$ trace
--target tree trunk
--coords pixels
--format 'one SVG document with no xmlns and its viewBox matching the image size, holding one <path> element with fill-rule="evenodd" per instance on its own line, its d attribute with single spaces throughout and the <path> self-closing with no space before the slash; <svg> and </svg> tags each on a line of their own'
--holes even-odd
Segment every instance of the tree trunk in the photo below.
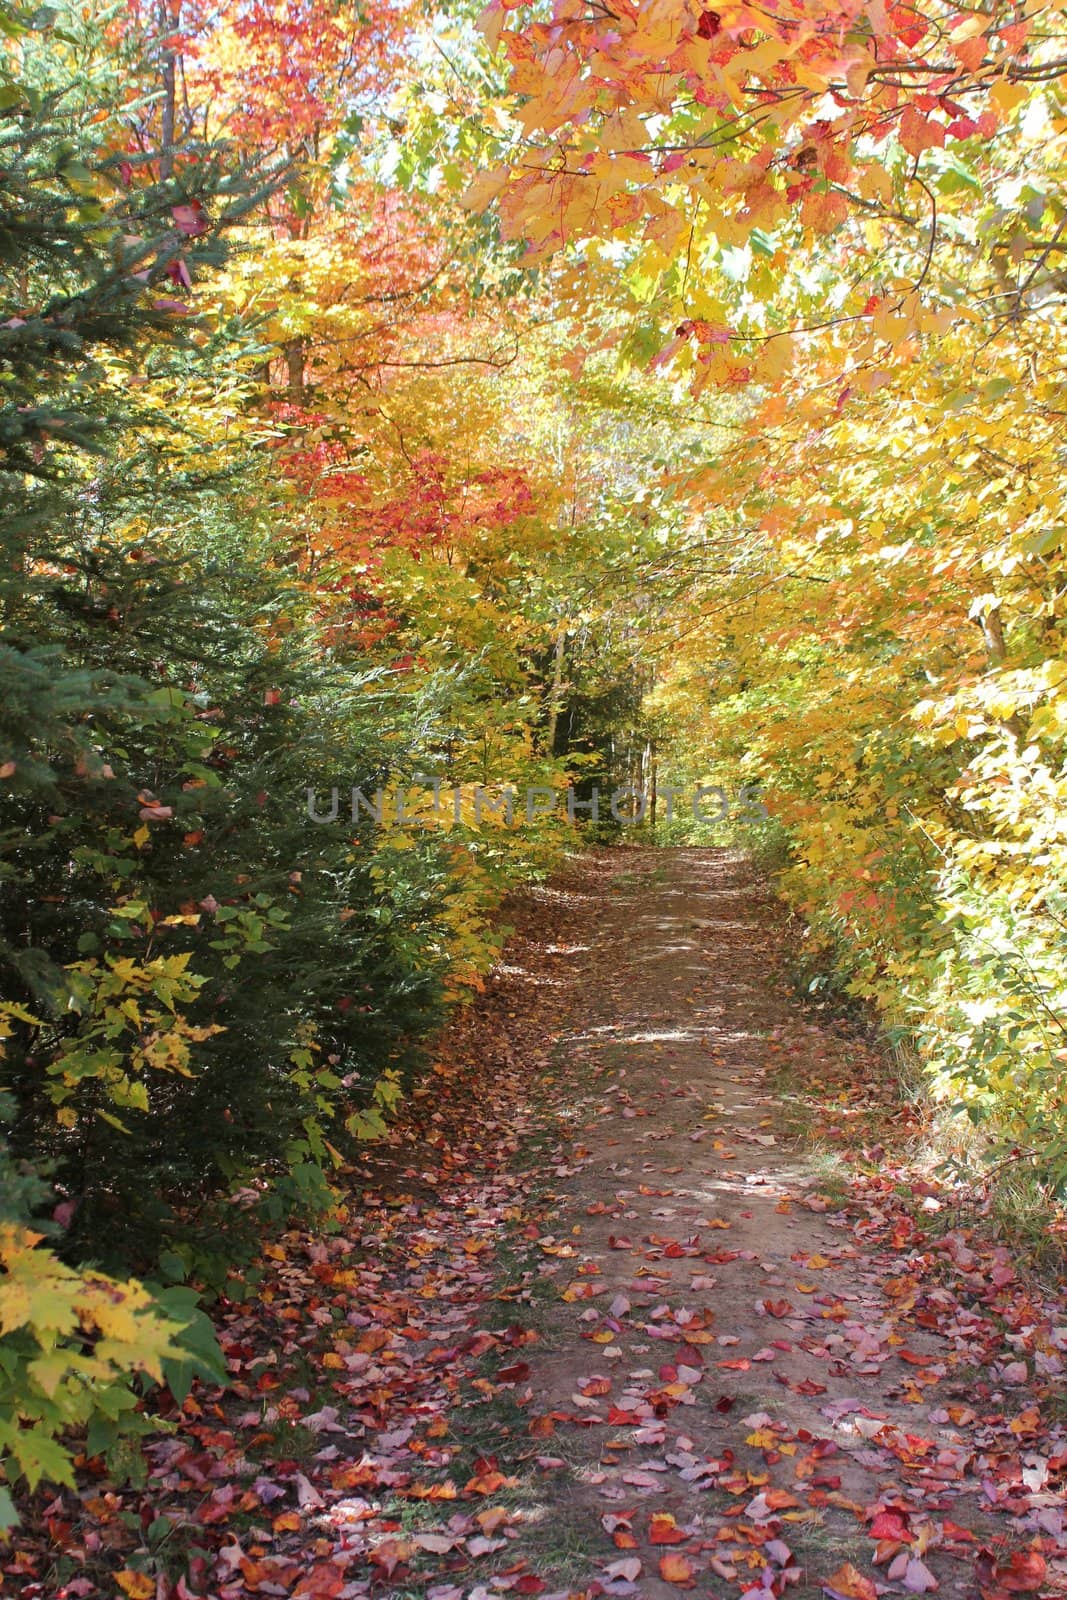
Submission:
<svg viewBox="0 0 1067 1600">
<path fill-rule="evenodd" d="M 553 676 L 549 701 L 549 717 L 547 737 L 547 748 L 550 755 L 555 755 L 555 744 L 563 678 L 564 655 L 566 633 L 561 628 L 557 635 L 554 650 Z"/>
<path fill-rule="evenodd" d="M 305 373 L 305 346 L 303 338 L 297 338 L 287 342 L 282 349 L 287 371 L 286 389 L 290 400 L 301 405 L 306 398 Z"/>
</svg>

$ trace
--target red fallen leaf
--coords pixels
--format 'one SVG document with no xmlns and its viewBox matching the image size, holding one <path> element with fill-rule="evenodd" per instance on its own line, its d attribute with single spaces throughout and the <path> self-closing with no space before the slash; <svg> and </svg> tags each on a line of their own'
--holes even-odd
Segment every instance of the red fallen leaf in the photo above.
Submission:
<svg viewBox="0 0 1067 1600">
<path fill-rule="evenodd" d="M 786 1298 L 776 1300 L 764 1300 L 760 1303 L 762 1310 L 768 1314 L 777 1318 L 783 1318 L 794 1312 L 794 1307 Z"/>
<path fill-rule="evenodd" d="M 995 1557 L 993 1551 L 984 1545 L 975 1555 L 975 1575 L 978 1585 L 984 1591 L 993 1581 L 995 1566 Z"/>
<path fill-rule="evenodd" d="M 637 1419 L 633 1412 L 621 1408 L 613 1404 L 609 1409 L 607 1420 L 610 1426 L 626 1426 L 635 1424 Z"/>
<path fill-rule="evenodd" d="M 497 1493 L 501 1488 L 512 1485 L 514 1480 L 509 1479 L 496 1469 L 474 1476 L 465 1486 L 465 1492 L 469 1494 L 487 1495 Z"/>
<path fill-rule="evenodd" d="M 911 1537 L 906 1514 L 898 1509 L 889 1508 L 879 1511 L 871 1523 L 870 1532 L 871 1537 L 880 1540 L 894 1540 L 906 1543 Z"/>
<path fill-rule="evenodd" d="M 1047 1564 L 1043 1556 L 1036 1551 L 1014 1551 L 1007 1565 L 996 1569 L 995 1578 L 1002 1588 L 1012 1593 L 1032 1593 L 1040 1589 L 1047 1575 Z"/>
<path fill-rule="evenodd" d="M 595 1377 L 587 1380 L 579 1386 L 580 1392 L 584 1397 L 607 1396 L 611 1390 L 611 1380 L 607 1378 Z"/>
<path fill-rule="evenodd" d="M 392 1343 L 392 1333 L 383 1329 L 369 1331 L 363 1334 L 357 1342 L 355 1347 L 358 1352 L 365 1354 L 374 1354 Z"/>
<path fill-rule="evenodd" d="M 639 1541 L 628 1529 L 619 1529 L 613 1533 L 612 1538 L 616 1547 L 622 1549 L 639 1549 Z"/>
<path fill-rule="evenodd" d="M 872 1564 L 877 1567 L 894 1560 L 902 1553 L 906 1554 L 900 1540 L 894 1539 L 887 1539 L 877 1541 L 871 1558 Z"/>
<path fill-rule="evenodd" d="M 738 1358 L 740 1359 L 727 1360 L 716 1363 L 719 1368 L 727 1370 L 748 1371 L 751 1364 L 747 1358 Z"/>
<path fill-rule="evenodd" d="M 763 1499 L 766 1505 L 770 1510 L 775 1511 L 790 1509 L 799 1506 L 801 1502 L 788 1491 L 776 1488 L 769 1488 L 763 1492 Z"/>
<path fill-rule="evenodd" d="M 555 1430 L 555 1422 L 551 1416 L 546 1415 L 532 1418 L 527 1429 L 532 1437 L 543 1438 L 551 1436 Z"/>
<path fill-rule="evenodd" d="M 861 1574 L 853 1564 L 846 1562 L 828 1579 L 826 1587 L 845 1600 L 878 1600 L 878 1592 L 873 1581 Z"/>
<path fill-rule="evenodd" d="M 387 1577 L 391 1577 L 396 1568 L 416 1553 L 416 1547 L 408 1540 L 387 1539 L 370 1552 L 369 1558 L 371 1563 L 382 1568 Z"/>
<path fill-rule="evenodd" d="M 497 1384 L 514 1384 L 525 1380 L 530 1374 L 530 1365 L 526 1362 L 516 1362 L 499 1369 L 494 1377 Z"/>
<path fill-rule="evenodd" d="M 952 1542 L 959 1542 L 972 1543 L 976 1542 L 976 1536 L 972 1531 L 961 1526 L 950 1519 L 945 1519 L 942 1524 L 943 1535 L 946 1540 Z"/>
<path fill-rule="evenodd" d="M 659 1571 L 661 1578 L 665 1581 L 684 1588 L 694 1587 L 695 1582 L 694 1570 L 691 1564 L 685 1557 L 675 1554 L 669 1554 L 660 1558 Z"/>
<path fill-rule="evenodd" d="M 540 1336 L 535 1329 L 525 1327 L 520 1324 L 513 1324 L 496 1337 L 504 1343 L 512 1345 L 521 1345 L 534 1342 L 539 1342 Z"/>
<path fill-rule="evenodd" d="M 320 1562 L 306 1572 L 292 1592 L 294 1600 L 336 1600 L 346 1585 L 346 1579 L 343 1573 L 330 1562 Z"/>
<path fill-rule="evenodd" d="M 652 1513 L 650 1525 L 650 1542 L 655 1545 L 665 1545 L 685 1542 L 688 1535 L 679 1528 L 673 1514 L 665 1512 Z"/>
<path fill-rule="evenodd" d="M 525 1574 L 517 1579 L 514 1586 L 514 1591 L 520 1594 L 536 1596 L 544 1592 L 547 1587 L 546 1582 L 534 1574 Z"/>
</svg>

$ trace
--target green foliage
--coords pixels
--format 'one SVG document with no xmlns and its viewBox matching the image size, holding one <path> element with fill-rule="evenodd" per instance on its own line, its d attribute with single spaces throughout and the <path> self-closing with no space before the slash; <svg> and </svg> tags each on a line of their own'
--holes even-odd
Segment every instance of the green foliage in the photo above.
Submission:
<svg viewBox="0 0 1067 1600">
<path fill-rule="evenodd" d="M 200 1371 L 218 1374 L 222 1360 L 212 1333 L 190 1300 L 178 1301 L 171 1292 L 155 1300 L 144 1285 L 70 1267 L 41 1245 L 39 1233 L 6 1223 L 0 1227 L 0 1338 L 0 1527 L 13 1525 L 14 1513 L 9 1491 L 2 1488 L 21 1479 L 33 1490 L 43 1479 L 73 1485 L 71 1455 L 58 1438 L 72 1429 L 87 1429 L 87 1448 L 92 1454 L 116 1452 L 125 1440 L 148 1431 L 152 1423 L 140 1410 L 134 1379 L 140 1373 L 159 1384 L 172 1376 L 179 1387 L 185 1374 Z"/>
</svg>

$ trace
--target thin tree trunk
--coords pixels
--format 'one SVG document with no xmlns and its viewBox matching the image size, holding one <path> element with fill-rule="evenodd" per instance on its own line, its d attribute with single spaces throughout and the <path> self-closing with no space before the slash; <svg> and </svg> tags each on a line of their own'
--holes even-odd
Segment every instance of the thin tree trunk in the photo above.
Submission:
<svg viewBox="0 0 1067 1600">
<path fill-rule="evenodd" d="M 306 394 L 305 377 L 305 347 L 303 339 L 297 338 L 287 342 L 282 349 L 287 371 L 287 390 L 290 399 L 296 403 L 303 403 Z"/>
<path fill-rule="evenodd" d="M 1007 653 L 1000 610 L 995 606 L 987 609 L 976 619 L 981 629 L 990 667 L 999 667 L 1004 663 Z M 1020 747 L 1025 744 L 1027 737 L 1027 726 L 1017 711 L 1008 716 L 998 719 L 1010 730 Z"/>
<path fill-rule="evenodd" d="M 982 613 L 978 620 L 986 647 L 990 664 L 997 667 L 1002 664 L 1007 654 L 999 608 L 991 607 Z"/>
<path fill-rule="evenodd" d="M 657 767 L 654 742 L 648 739 L 644 746 L 641 758 L 641 788 L 646 798 L 646 814 L 652 828 L 656 826 L 657 803 Z"/>
<path fill-rule="evenodd" d="M 548 751 L 550 755 L 555 754 L 555 743 L 562 688 L 565 644 L 566 633 L 561 628 L 555 640 L 553 676 L 549 702 L 549 718 L 547 738 Z"/>
</svg>

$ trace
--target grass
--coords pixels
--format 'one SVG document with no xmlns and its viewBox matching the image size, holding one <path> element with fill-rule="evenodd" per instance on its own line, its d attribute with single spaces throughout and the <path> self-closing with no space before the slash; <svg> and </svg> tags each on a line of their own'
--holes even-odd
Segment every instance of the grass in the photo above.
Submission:
<svg viewBox="0 0 1067 1600">
<path fill-rule="evenodd" d="M 791 1600 L 820 1600 L 824 1593 L 823 1583 L 844 1563 L 852 1563 L 861 1572 L 867 1572 L 871 1551 L 870 1543 L 857 1536 L 854 1526 L 837 1528 L 821 1511 L 801 1522 L 792 1524 L 786 1537 L 792 1551 L 794 1564 L 802 1568 L 802 1580 L 800 1586 L 789 1591 Z"/>
<path fill-rule="evenodd" d="M 248 1445 L 245 1452 L 250 1460 L 261 1460 L 275 1465 L 282 1461 L 307 1462 L 323 1447 L 323 1437 L 298 1421 L 280 1418 L 271 1423 L 264 1424 L 255 1441 Z"/>
<path fill-rule="evenodd" d="M 525 1552 L 534 1572 L 558 1586 L 570 1588 L 584 1583 L 591 1576 L 590 1543 L 590 1512 L 574 1497 L 561 1497 L 558 1483 L 545 1484 L 545 1499 L 528 1518 L 526 1526 Z"/>
</svg>

